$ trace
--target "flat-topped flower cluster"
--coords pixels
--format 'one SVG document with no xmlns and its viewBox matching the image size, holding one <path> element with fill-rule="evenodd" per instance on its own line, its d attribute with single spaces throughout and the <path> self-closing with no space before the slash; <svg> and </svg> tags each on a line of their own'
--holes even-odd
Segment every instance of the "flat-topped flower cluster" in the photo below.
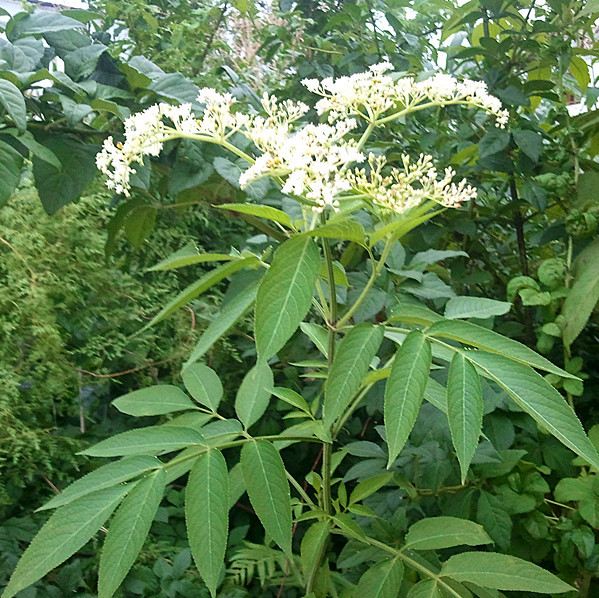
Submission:
<svg viewBox="0 0 599 598">
<path fill-rule="evenodd" d="M 196 118 L 189 103 L 177 106 L 161 103 L 131 117 L 125 123 L 125 142 L 115 144 L 112 136 L 107 139 L 96 159 L 97 167 L 108 176 L 107 186 L 128 196 L 135 163 L 143 163 L 144 156 L 157 156 L 167 140 L 187 138 L 221 145 L 246 160 L 250 164 L 239 180 L 241 188 L 262 177 L 270 176 L 280 184 L 282 192 L 310 204 L 317 213 L 329 208 L 337 209 L 343 200 L 361 197 L 366 203 L 385 210 L 401 213 L 428 199 L 453 208 L 476 196 L 476 191 L 463 180 L 456 184 L 453 179 L 455 173 L 449 168 L 439 180 L 431 157 L 422 155 L 414 163 L 407 154 L 403 156 L 403 169 L 387 169 L 385 157 L 365 156 L 363 150 L 373 130 L 413 112 L 435 106 L 464 105 L 484 110 L 494 116 L 496 126 L 504 127 L 508 116 L 497 98 L 489 94 L 483 82 L 459 81 L 447 74 L 438 74 L 421 81 L 408 77 L 395 79 L 386 73 L 393 67 L 383 62 L 366 72 L 347 77 L 303 80 L 303 85 L 321 97 L 314 107 L 319 115 L 328 114 L 328 122 L 316 124 L 303 122 L 310 108 L 302 102 L 280 101 L 275 97 L 266 95 L 262 98 L 264 115 L 246 113 L 239 109 L 232 95 L 219 93 L 212 89 L 202 89 L 197 100 L 205 106 L 202 118 Z M 252 141 L 254 148 L 252 156 L 240 150 L 230 140 L 236 132 Z M 368 169 L 357 166 L 367 161 Z"/>
</svg>

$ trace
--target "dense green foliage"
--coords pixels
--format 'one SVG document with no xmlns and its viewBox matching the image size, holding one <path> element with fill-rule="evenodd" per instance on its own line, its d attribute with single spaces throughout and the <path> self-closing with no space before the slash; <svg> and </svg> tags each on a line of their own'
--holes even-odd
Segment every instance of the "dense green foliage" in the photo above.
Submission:
<svg viewBox="0 0 599 598">
<path fill-rule="evenodd" d="M 260 110 L 255 91 L 307 100 L 300 78 L 351 74 L 387 58 L 397 71 L 436 70 L 442 46 L 448 72 L 484 81 L 510 111 L 510 126 L 498 130 L 456 107 L 418 112 L 399 126 L 380 129 L 368 146 L 397 162 L 401 152 L 430 153 L 440 165 L 450 164 L 479 188 L 478 198 L 460 211 L 449 211 L 405 234 L 386 257 L 367 216 L 354 218 L 370 233 L 370 257 L 354 228 L 338 229 L 296 266 L 303 277 L 321 285 L 320 303 L 329 304 L 326 267 L 317 268 L 329 244 L 341 316 L 367 289 L 366 299 L 346 318 L 333 361 L 324 322 L 297 289 L 292 311 L 277 302 L 303 238 L 278 245 L 301 215 L 271 182 L 239 189 L 239 164 L 220 148 L 187 140 L 170 142 L 134 186 L 131 198 L 112 203 L 103 190 L 47 218 L 35 203 L 35 192 L 27 183 L 0 211 L 1 258 L 0 325 L 5 342 L 0 353 L 3 396 L 0 400 L 3 517 L 0 574 L 6 579 L 45 513 L 24 517 L 52 494 L 42 475 L 62 489 L 76 476 L 107 462 L 73 458 L 74 451 L 114 433 L 145 424 L 118 414 L 151 411 L 151 385 L 172 384 L 176 409 L 194 406 L 167 435 L 153 437 L 154 453 L 193 446 L 198 430 L 223 448 L 230 471 L 217 450 L 171 473 L 132 461 L 130 478 L 144 476 L 116 511 L 106 543 L 135 557 L 149 528 L 150 538 L 123 586 L 122 596 L 208 596 L 220 583 L 219 596 L 301 596 L 308 579 L 317 598 L 335 586 L 339 596 L 392 595 L 404 576 L 400 596 L 467 596 L 498 597 L 503 589 L 524 597 L 564 589 L 511 556 L 544 566 L 577 589 L 564 596 L 594 596 L 599 558 L 597 470 L 589 465 L 594 455 L 572 421 L 528 416 L 558 391 L 574 407 L 596 449 L 599 445 L 595 396 L 599 386 L 597 194 L 599 121 L 595 110 L 571 116 L 566 104 L 586 97 L 590 106 L 598 95 L 587 64 L 598 58 L 592 27 L 599 13 L 597 2 L 472 0 L 459 8 L 442 0 L 417 3 L 416 13 L 395 2 L 280 2 L 277 10 L 245 2 L 95 2 L 101 17 L 82 27 L 91 15 L 70 12 L 53 33 L 20 17 L 8 29 L 11 46 L 30 49 L 28 63 L 9 61 L 3 49 L 0 76 L 4 125 L 1 136 L 6 201 L 30 156 L 39 194 L 48 213 L 76 198 L 94 176 L 92 156 L 107 134 L 120 136 L 122 118 L 158 100 L 194 100 L 196 87 L 178 75 L 165 75 L 141 55 L 168 72 L 179 71 L 199 85 L 228 89 Z M 259 285 L 256 319 L 257 367 L 248 311 L 255 297 L 259 269 L 234 274 L 220 312 L 214 297 L 189 292 L 197 322 L 192 334 L 188 309 L 168 309 L 170 299 L 211 269 L 202 263 L 184 270 L 145 272 L 177 249 L 170 266 L 201 262 L 202 251 L 228 254 L 230 246 L 248 250 L 246 266 L 271 265 L 271 285 Z M 35 585 L 38 596 L 60 596 L 74 590 L 94 596 L 97 571 L 106 597 L 116 588 L 116 564 L 96 558 L 99 534 L 74 560 Z M 331 497 L 322 486 L 322 455 L 314 444 L 297 444 L 281 453 L 289 474 L 298 480 L 289 512 L 278 455 L 266 441 L 246 445 L 236 418 L 256 437 L 277 435 L 296 422 L 325 422 L 292 428 L 327 444 L 330 424 L 336 437 Z M 88 507 L 107 516 L 122 497 L 118 486 L 98 491 L 88 506 L 83 497 L 58 511 L 47 533 L 65 529 L 83 545 L 96 529 L 64 528 Z M 310 500 L 332 505 L 334 519 L 304 520 L 293 528 L 293 558 L 289 558 L 291 521 Z M 522 567 L 522 581 L 498 585 L 489 564 L 474 561 L 489 550 L 499 571 Z M 458 343 L 480 349 L 496 348 L 514 361 L 472 352 L 442 353 Z M 64 58 L 68 76 L 45 74 L 50 51 Z M 171 419 L 162 392 L 149 421 L 158 425 Z M 206 203 L 243 203 L 232 226 L 226 210 L 207 210 Z M 498 341 L 492 329 L 543 353 L 556 367 L 506 340 Z M 75 171 L 65 158 L 74 151 L 83 167 L 66 194 L 65 178 Z M 257 226 L 261 234 L 244 242 L 238 216 Z M 227 420 L 209 423 L 182 389 L 202 407 Z M 142 539 L 127 540 L 126 524 L 137 518 Z M 443 559 L 450 588 L 423 573 L 439 571 Z M 284 210 L 277 214 L 248 210 L 254 201 Z M 108 405 L 117 395 L 150 386 L 137 404 L 134 394 Z M 130 370 L 138 370 L 109 382 L 92 375 Z M 225 497 L 228 484 L 232 502 L 212 499 L 206 488 L 215 487 Z M 39 95 L 30 93 L 42 76 L 54 83 Z M 384 561 L 380 543 L 404 551 Z M 263 488 L 279 488 L 277 501 L 264 502 Z M 198 572 L 193 569 L 186 538 L 186 519 Z M 132 337 L 157 312 L 161 322 Z M 198 376 L 177 373 L 188 358 Z M 33 554 L 31 580 L 45 568 Z M 131 32 L 128 39 L 115 39 L 120 23 Z M 370 323 L 387 323 L 383 341 Z M 120 454 L 100 443 L 98 455 Z M 292 314 L 291 323 L 276 319 L 281 310 Z M 39 56 L 40 34 L 51 49 Z M 196 555 L 211 542 L 210 560 Z M 477 551 L 458 554 L 460 545 L 478 546 Z M 197 333 L 212 322 L 194 351 Z M 485 569 L 490 590 L 467 584 L 484 582 Z M 542 370 L 544 380 L 520 363 Z M 229 542 L 224 532 L 229 505 Z M 577 457 L 554 437 L 586 457 Z M 423 383 L 432 361 L 431 382 Z"/>
</svg>

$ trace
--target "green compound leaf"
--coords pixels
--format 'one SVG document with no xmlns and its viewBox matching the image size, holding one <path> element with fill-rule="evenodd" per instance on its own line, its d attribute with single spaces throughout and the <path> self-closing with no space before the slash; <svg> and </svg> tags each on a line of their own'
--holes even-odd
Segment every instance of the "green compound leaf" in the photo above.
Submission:
<svg viewBox="0 0 599 598">
<path fill-rule="evenodd" d="M 60 507 L 88 494 L 122 483 L 150 470 L 162 467 L 162 463 L 157 458 L 149 456 L 130 456 L 103 466 L 77 480 L 68 486 L 58 495 L 54 497 L 37 511 Z"/>
<path fill-rule="evenodd" d="M 284 465 L 278 450 L 268 441 L 253 441 L 244 445 L 241 452 L 241 462 L 245 486 L 251 503 L 266 532 L 286 554 L 291 555 L 292 525 L 290 494 Z"/>
<path fill-rule="evenodd" d="M 20 591 L 42 578 L 47 573 L 62 563 L 87 543 L 105 522 L 131 487 L 119 486 L 101 490 L 83 497 L 56 511 L 35 537 L 21 558 L 1 598 L 12 598 Z"/>
<path fill-rule="evenodd" d="M 442 320 L 434 323 L 426 332 L 427 336 L 438 338 L 445 338 L 463 343 L 493 353 L 499 354 L 516 361 L 544 371 L 550 372 L 562 377 L 575 378 L 577 377 L 556 366 L 548 360 L 523 344 L 503 336 L 497 333 L 472 323 L 453 320 Z"/>
<path fill-rule="evenodd" d="M 475 365 L 479 367 L 508 393 L 515 402 L 560 441 L 595 467 L 599 469 L 599 456 L 595 448 L 587 436 L 576 414 L 554 387 L 530 367 L 520 364 L 502 356 L 481 351 L 465 351 L 464 356 Z"/>
<path fill-rule="evenodd" d="M 354 593 L 355 598 L 396 598 L 399 592 L 403 576 L 404 568 L 403 563 L 399 557 L 381 562 L 369 568 L 361 577 Z"/>
<path fill-rule="evenodd" d="M 191 471 L 185 492 L 185 516 L 189 541 L 194 561 L 213 598 L 215 598 L 226 549 L 228 533 L 229 489 L 229 475 L 226 462 L 219 450 L 210 450 L 196 461 Z"/>
<path fill-rule="evenodd" d="M 412 331 L 407 336 L 398 350 L 386 385 L 384 403 L 384 415 L 386 438 L 389 449 L 388 467 L 393 463 L 403 447 L 415 423 L 424 395 L 428 379 L 432 358 L 430 343 L 421 331 Z"/>
<path fill-rule="evenodd" d="M 369 324 L 359 324 L 350 330 L 340 343 L 333 362 L 325 388 L 325 397 L 323 409 L 323 415 L 325 426 L 330 427 L 349 405 L 353 397 L 358 390 L 367 373 L 371 362 L 379 348 L 384 336 L 384 329 L 379 326 L 373 326 Z"/>
<path fill-rule="evenodd" d="M 482 428 L 483 410 L 484 406 L 480 379 L 475 367 L 460 353 L 456 353 L 450 365 L 447 383 L 447 413 L 452 439 L 460 465 L 462 483 L 464 483 L 472 458 L 477 447 Z"/>
<path fill-rule="evenodd" d="M 113 406 L 123 413 L 134 416 L 151 416 L 164 414 L 191 409 L 197 409 L 197 407 L 181 389 L 172 385 L 158 385 L 152 387 L 144 388 L 127 394 L 120 397 L 112 402 Z"/>
<path fill-rule="evenodd" d="M 121 456 L 137 454 L 156 455 L 185 448 L 191 445 L 204 445 L 204 438 L 198 431 L 180 426 L 164 425 L 166 426 L 154 426 L 127 431 L 107 439 L 79 453 L 85 455 L 103 457 Z"/>
<path fill-rule="evenodd" d="M 212 347 L 214 343 L 239 321 L 244 314 L 248 311 L 255 300 L 259 283 L 259 278 L 249 284 L 238 294 L 222 307 L 221 311 L 218 315 L 210 324 L 206 330 L 202 335 L 184 367 L 185 368 L 199 359 Z"/>
<path fill-rule="evenodd" d="M 432 550 L 448 548 L 463 545 L 476 546 L 493 542 L 481 525 L 470 521 L 453 517 L 442 516 L 426 518 L 417 522 L 410 527 L 406 536 L 406 549 L 419 550 Z"/>
<path fill-rule="evenodd" d="M 277 249 L 270 267 L 259 287 L 256 300 L 255 317 L 255 338 L 259 359 L 266 361 L 275 355 L 291 337 L 309 311 L 320 266 L 320 255 L 317 247 L 313 240 L 304 236 L 297 236 L 287 241 Z"/>
<path fill-rule="evenodd" d="M 149 475 L 135 486 L 121 504 L 111 522 L 102 551 L 100 560 L 98 584 L 98 598 L 111 598 L 122 582 L 133 565 L 144 543 L 161 501 L 166 483 L 166 475 L 164 470 L 158 470 Z"/>
<path fill-rule="evenodd" d="M 500 590 L 523 591 L 551 594 L 573 591 L 572 587 L 554 575 L 536 565 L 515 557 L 497 553 L 468 552 L 452 556 L 443 566 L 440 575 L 462 582 L 470 582 L 485 587 Z"/>
<path fill-rule="evenodd" d="M 235 410 L 238 417 L 247 429 L 259 419 L 267 409 L 274 385 L 274 380 L 272 371 L 266 362 L 258 361 L 254 367 L 247 372 L 238 390 L 235 403 Z"/>
<path fill-rule="evenodd" d="M 181 307 L 225 278 L 246 267 L 255 267 L 259 262 L 259 258 L 252 256 L 222 265 L 209 272 L 197 281 L 191 284 L 172 300 L 147 324 L 141 330 L 146 330 L 172 313 L 172 312 Z"/>
<path fill-rule="evenodd" d="M 199 403 L 215 411 L 217 410 L 223 395 L 223 387 L 219 377 L 213 369 L 203 364 L 191 364 L 182 371 L 182 377 L 186 388 L 193 398 Z"/>
</svg>

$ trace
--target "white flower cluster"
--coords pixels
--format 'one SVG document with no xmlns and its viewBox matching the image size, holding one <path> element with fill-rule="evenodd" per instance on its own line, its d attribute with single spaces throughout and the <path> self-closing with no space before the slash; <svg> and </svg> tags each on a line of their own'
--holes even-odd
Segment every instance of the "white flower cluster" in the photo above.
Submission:
<svg viewBox="0 0 599 598">
<path fill-rule="evenodd" d="M 115 144 L 113 138 L 109 137 L 104 141 L 102 150 L 96 155 L 96 164 L 98 169 L 108 176 L 107 183 L 108 188 L 114 189 L 116 193 L 122 193 L 129 197 L 130 177 L 137 171 L 131 166 L 134 162 L 142 164 L 144 155 L 158 156 L 165 141 L 172 137 L 173 132 L 186 132 L 196 124 L 191 111 L 191 104 L 176 106 L 163 103 L 153 106 L 128 118 L 125 122 L 125 142 Z M 162 122 L 165 116 L 173 122 L 175 129 L 170 129 Z"/>
<path fill-rule="evenodd" d="M 394 79 L 386 73 L 392 68 L 387 62 L 373 67 L 367 72 L 337 79 L 307 80 L 303 82 L 310 90 L 322 96 L 315 106 L 320 115 L 328 111 L 329 123 L 298 124 L 309 108 L 306 104 L 264 95 L 262 101 L 264 116 L 247 114 L 235 109 L 235 101 L 232 95 L 207 88 L 201 90 L 198 99 L 204 106 L 203 116 L 197 120 L 190 104 L 175 106 L 159 104 L 129 118 L 125 124 L 125 142 L 116 144 L 108 137 L 96 159 L 97 167 L 108 176 L 108 187 L 129 196 L 130 178 L 135 171 L 131 164 L 142 163 L 145 155 L 157 156 L 166 140 L 178 138 L 189 138 L 221 145 L 247 160 L 252 165 L 239 177 L 242 188 L 259 178 L 269 175 L 281 184 L 283 193 L 297 196 L 312 204 L 316 212 L 339 207 L 339 197 L 355 191 L 370 197 L 374 205 L 401 213 L 429 198 L 446 206 L 457 206 L 475 196 L 476 192 L 464 182 L 452 183 L 454 172 L 449 168 L 439 181 L 430 156 L 421 156 L 414 164 L 404 155 L 404 170 L 393 169 L 390 174 L 383 175 L 384 159 L 370 157 L 370 170 L 349 170 L 365 160 L 362 148 L 373 127 L 380 126 L 412 111 L 435 105 L 464 104 L 483 109 L 495 116 L 498 126 L 503 126 L 508 118 L 498 99 L 488 94 L 484 82 L 458 81 L 449 75 L 439 74 L 419 82 L 411 78 Z M 236 131 L 251 140 L 257 154 L 256 159 L 233 146 L 229 140 Z M 358 126 L 356 117 L 366 119 L 371 125 L 358 142 L 352 134 Z"/>
<path fill-rule="evenodd" d="M 452 181 L 456 173 L 450 168 L 445 169 L 443 178 L 438 180 L 438 174 L 430 155 L 421 154 L 416 162 L 412 162 L 408 155 L 402 155 L 403 169 L 393 168 L 388 176 L 381 174 L 387 163 L 386 157 L 369 154 L 370 171 L 367 173 L 365 169 L 357 169 L 348 175 L 351 187 L 359 193 L 367 196 L 379 207 L 397 213 L 403 213 L 427 200 L 432 200 L 445 206 L 455 208 L 467 201 L 476 198 L 477 192 L 464 179 L 457 184 Z"/>
<path fill-rule="evenodd" d="M 287 177 L 282 187 L 282 193 L 304 197 L 315 202 L 315 211 L 322 211 L 327 206 L 338 207 L 337 195 L 342 191 L 351 189 L 349 183 L 345 176 L 347 163 L 361 163 L 365 156 L 357 149 L 355 141 L 343 139 L 356 125 L 356 120 L 349 119 L 337 122 L 333 125 L 321 124 L 317 125 L 309 124 L 295 132 L 290 129 L 286 135 L 265 135 L 262 126 L 255 127 L 250 125 L 245 134 L 264 152 L 240 178 L 242 188 L 254 180 L 264 176 Z"/>
<path fill-rule="evenodd" d="M 507 111 L 501 109 L 501 101 L 489 94 L 485 83 L 470 80 L 460 81 L 447 74 L 438 74 L 422 81 L 415 81 L 412 77 L 401 78 L 396 81 L 385 73 L 393 68 L 388 62 L 372 66 L 369 72 L 360 73 L 335 79 L 329 77 L 319 81 L 315 79 L 306 79 L 301 82 L 312 92 L 323 97 L 315 106 L 319 114 L 328 113 L 330 121 L 357 115 L 362 116 L 372 123 L 392 109 L 405 111 L 426 104 L 443 106 L 451 104 L 465 104 L 480 108 L 494 115 L 498 126 L 504 127 L 509 116 Z"/>
</svg>

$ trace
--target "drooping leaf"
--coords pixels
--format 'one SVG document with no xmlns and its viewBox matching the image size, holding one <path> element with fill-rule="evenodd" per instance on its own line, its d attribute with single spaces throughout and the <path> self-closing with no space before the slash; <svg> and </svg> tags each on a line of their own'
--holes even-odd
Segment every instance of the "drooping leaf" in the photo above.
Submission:
<svg viewBox="0 0 599 598">
<path fill-rule="evenodd" d="M 405 547 L 414 550 L 434 550 L 463 545 L 474 546 L 493 543 L 491 539 L 481 525 L 468 520 L 451 517 L 440 516 L 442 517 L 428 517 L 417 522 L 410 527 L 406 536 L 406 543 Z"/>
<path fill-rule="evenodd" d="M 209 272 L 197 281 L 191 284 L 165 306 L 142 330 L 147 329 L 163 319 L 178 308 L 183 306 L 202 293 L 209 289 L 222 280 L 243 268 L 256 266 L 259 262 L 258 257 L 252 256 L 232 262 L 220 266 Z"/>
<path fill-rule="evenodd" d="M 237 415 L 246 428 L 248 428 L 257 421 L 265 412 L 271 397 L 274 384 L 274 380 L 272 371 L 266 362 L 259 360 L 254 367 L 247 372 L 237 392 L 235 403 L 235 410 Z"/>
<path fill-rule="evenodd" d="M 223 566 L 228 534 L 229 488 L 229 475 L 224 457 L 218 450 L 210 450 L 196 461 L 191 471 L 185 492 L 185 516 L 189 541 L 193 557 L 199 572 L 214 598 Z"/>
<path fill-rule="evenodd" d="M 497 553 L 469 552 L 452 556 L 443 566 L 440 575 L 454 579 L 461 582 L 469 582 L 492 589 L 552 594 L 573 591 L 572 587 L 554 575 L 536 565 L 513 556 Z"/>
<path fill-rule="evenodd" d="M 197 409 L 197 407 L 181 389 L 173 385 L 158 385 L 134 391 L 120 397 L 111 403 L 121 412 L 133 416 L 152 416 L 164 414 L 191 409 Z"/>
<path fill-rule="evenodd" d="M 187 390 L 197 402 L 215 411 L 217 410 L 223 395 L 223 387 L 219 377 L 213 369 L 203 364 L 191 364 L 182 370 L 182 375 L 183 381 Z"/>
<path fill-rule="evenodd" d="M 399 592 L 403 576 L 404 568 L 403 561 L 398 557 L 378 563 L 369 568 L 361 577 L 354 592 L 355 598 L 396 598 Z"/>
<path fill-rule="evenodd" d="M 223 204 L 214 206 L 219 209 L 228 210 L 260 217 L 282 224 L 292 229 L 291 221 L 289 215 L 282 211 L 273 207 L 269 206 L 254 204 L 241 204 L 236 203 L 232 204 Z"/>
<path fill-rule="evenodd" d="M 559 376 L 574 378 L 575 376 L 556 366 L 548 360 L 526 346 L 522 344 L 483 327 L 470 322 L 464 322 L 456 320 L 443 320 L 434 323 L 426 332 L 427 336 L 451 339 L 493 353 L 497 353 L 514 360 L 541 370 L 553 373 Z"/>
<path fill-rule="evenodd" d="M 445 309 L 444 316 L 449 319 L 472 318 L 478 318 L 482 319 L 494 316 L 498 316 L 506 314 L 511 308 L 512 304 L 508 302 L 499 301 L 491 299 L 476 297 L 453 297 L 448 300 Z"/>
<path fill-rule="evenodd" d="M 8 200 L 20 181 L 23 158 L 20 153 L 8 144 L 0 140 L 0 207 Z"/>
<path fill-rule="evenodd" d="M 296 236 L 280 246 L 275 253 L 272 264 L 260 284 L 256 299 L 255 332 L 256 345 L 259 358 L 267 360 L 274 356 L 284 345 L 294 333 L 310 308 L 320 264 L 320 257 L 318 249 L 313 240 L 308 237 Z"/>
<path fill-rule="evenodd" d="M 328 334 L 325 328 L 314 323 L 302 322 L 300 325 L 301 330 L 306 334 L 324 356 L 328 358 Z"/>
<path fill-rule="evenodd" d="M 563 336 L 565 345 L 571 345 L 583 330 L 589 319 L 594 308 L 599 300 L 599 241 L 595 241 L 588 246 L 578 257 L 576 261 L 576 273 L 574 282 L 563 305 L 562 314 L 565 320 L 563 330 Z"/>
<path fill-rule="evenodd" d="M 190 243 L 149 269 L 149 271 L 167 270 L 176 269 L 182 267 L 199 263 L 223 261 L 232 261 L 235 259 L 233 255 L 212 253 L 204 254 L 199 254 L 194 243 Z"/>
<path fill-rule="evenodd" d="M 352 220 L 345 220 L 337 222 L 331 222 L 303 234 L 310 236 L 352 241 L 361 245 L 365 245 L 365 233 L 362 225 Z"/>
<path fill-rule="evenodd" d="M 223 307 L 220 313 L 210 324 L 200 338 L 184 367 L 185 368 L 199 359 L 209 350 L 216 341 L 238 322 L 241 318 L 249 309 L 255 300 L 260 279 L 256 279 L 249 284 Z"/>
<path fill-rule="evenodd" d="M 250 501 L 266 532 L 286 554 L 291 555 L 292 523 L 290 493 L 283 462 L 279 453 L 273 445 L 266 441 L 253 441 L 244 445 L 241 452 L 241 462 L 244 481 Z"/>
<path fill-rule="evenodd" d="M 392 473 L 382 473 L 363 480 L 355 487 L 351 493 L 349 500 L 349 505 L 361 501 L 365 498 L 373 494 L 388 483 L 391 479 L 393 475 Z"/>
<path fill-rule="evenodd" d="M 62 563 L 88 542 L 105 522 L 130 488 L 126 486 L 115 486 L 87 495 L 57 510 L 34 538 L 20 560 L 3 594 L 3 598 L 12 598 L 20 591 L 40 579 L 47 573 Z"/>
<path fill-rule="evenodd" d="M 162 463 L 154 457 L 141 455 L 128 457 L 115 462 L 109 463 L 91 472 L 67 486 L 64 490 L 41 507 L 38 511 L 60 507 L 88 494 L 100 491 L 105 488 L 115 486 L 153 469 L 161 467 Z"/>
<path fill-rule="evenodd" d="M 121 504 L 111 522 L 101 554 L 98 578 L 98 598 L 111 598 L 122 582 L 133 565 L 143 545 L 159 506 L 163 495 L 166 479 L 164 470 L 157 470 L 138 483 L 131 491 Z"/>
<path fill-rule="evenodd" d="M 483 409 L 484 409 L 482 391 L 479 376 L 474 366 L 460 353 L 456 353 L 453 358 L 449 369 L 447 384 L 447 413 L 452 439 L 460 465 L 462 483 L 464 483 L 473 455 L 476 450 L 482 429 Z"/>
<path fill-rule="evenodd" d="M 478 366 L 505 390 L 518 405 L 560 441 L 595 467 L 599 468 L 599 456 L 595 448 L 586 435 L 582 426 L 574 411 L 554 387 L 530 367 L 520 364 L 500 355 L 478 351 L 467 351 L 463 354 L 469 361 Z"/>
<path fill-rule="evenodd" d="M 20 132 L 25 131 L 27 124 L 27 118 L 25 102 L 24 98 L 20 90 L 12 83 L 5 79 L 0 79 L 0 105 L 4 106 L 6 111 Z"/>
<path fill-rule="evenodd" d="M 386 439 L 389 449 L 388 467 L 393 463 L 403 447 L 415 423 L 424 395 L 428 379 L 432 358 L 431 348 L 428 339 L 419 331 L 411 331 L 398 350 L 386 385 L 384 403 L 384 416 Z"/>
<path fill-rule="evenodd" d="M 85 455 L 103 457 L 121 456 L 139 454 L 144 455 L 156 455 L 184 448 L 190 445 L 199 445 L 204 444 L 204 438 L 200 433 L 190 428 L 174 426 L 151 426 L 127 431 L 107 439 L 79 453 Z"/>
<path fill-rule="evenodd" d="M 302 540 L 300 553 L 303 573 L 306 579 L 310 578 L 314 571 L 315 567 L 321 564 L 322 560 L 322 552 L 325 548 L 330 531 L 330 524 L 326 521 L 317 521 L 310 526 L 306 532 Z"/>
<path fill-rule="evenodd" d="M 326 383 L 323 416 L 325 426 L 330 427 L 349 405 L 353 397 L 358 390 L 366 375 L 371 362 L 379 348 L 383 339 L 384 331 L 383 327 L 364 324 L 357 325 L 348 332 L 339 345 Z"/>
</svg>

